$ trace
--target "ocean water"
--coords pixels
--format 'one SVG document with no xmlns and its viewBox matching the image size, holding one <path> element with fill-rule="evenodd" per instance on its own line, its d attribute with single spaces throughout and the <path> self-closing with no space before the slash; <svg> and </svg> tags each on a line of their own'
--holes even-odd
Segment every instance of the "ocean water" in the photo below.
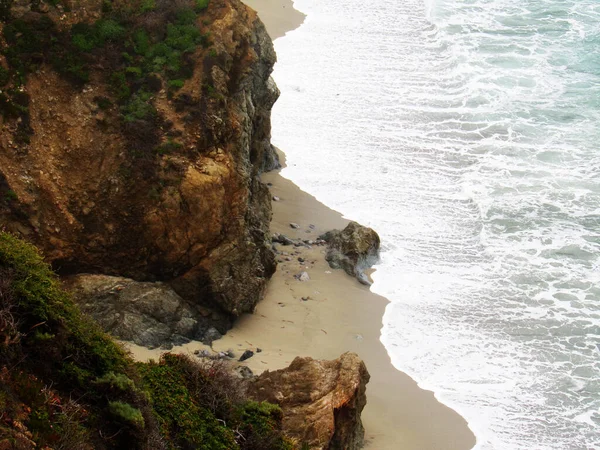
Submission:
<svg viewBox="0 0 600 450">
<path fill-rule="evenodd" d="M 394 363 L 467 419 L 481 449 L 600 449 L 600 3 L 596 0 L 296 0 L 295 7 L 308 15 L 305 24 L 275 43 L 279 61 L 273 74 L 283 93 L 273 112 L 273 143 L 286 151 L 289 167 L 282 173 L 323 202 L 379 232 L 384 246 L 373 289 L 391 300 L 383 319 L 382 339 Z"/>
</svg>

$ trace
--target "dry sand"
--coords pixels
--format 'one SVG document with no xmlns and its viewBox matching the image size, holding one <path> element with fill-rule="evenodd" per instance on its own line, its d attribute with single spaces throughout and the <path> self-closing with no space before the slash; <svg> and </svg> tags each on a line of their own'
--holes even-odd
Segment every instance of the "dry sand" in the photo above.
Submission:
<svg viewBox="0 0 600 450">
<path fill-rule="evenodd" d="M 269 285 L 264 299 L 258 305 L 254 314 L 241 317 L 231 331 L 223 338 L 214 342 L 211 350 L 216 352 L 231 349 L 239 356 L 247 349 L 262 350 L 244 363 L 256 374 L 268 369 L 275 370 L 288 366 L 296 356 L 309 356 L 321 359 L 333 359 L 347 351 L 355 352 L 364 360 L 372 378 L 367 387 L 367 403 L 362 416 L 366 432 L 366 448 L 373 450 L 468 450 L 474 446 L 475 440 L 464 419 L 455 412 L 437 401 L 431 392 L 420 389 L 410 377 L 394 368 L 386 351 L 380 341 L 381 320 L 388 300 L 375 294 L 342 271 L 330 269 L 324 259 L 324 247 L 316 246 L 310 248 L 287 246 L 279 246 L 280 251 L 278 268 Z M 264 183 L 272 183 L 271 192 L 281 200 L 273 202 L 272 232 L 285 233 L 290 238 L 314 239 L 325 231 L 343 227 L 348 223 L 340 214 L 328 208 L 275 171 L 262 176 Z M 257 9 L 273 38 L 284 35 L 285 31 L 300 24 L 303 16 L 293 9 L 290 0 L 246 0 L 248 4 Z M 138 359 L 157 358 L 161 352 L 128 345 Z M 208 348 L 199 343 L 191 343 L 172 350 L 190 352 Z M 310 281 L 301 282 L 293 277 L 303 271 L 309 272 Z M 289 227 L 292 221 L 301 227 L 297 230 Z M 298 261 L 299 257 L 304 259 L 304 264 Z"/>
</svg>

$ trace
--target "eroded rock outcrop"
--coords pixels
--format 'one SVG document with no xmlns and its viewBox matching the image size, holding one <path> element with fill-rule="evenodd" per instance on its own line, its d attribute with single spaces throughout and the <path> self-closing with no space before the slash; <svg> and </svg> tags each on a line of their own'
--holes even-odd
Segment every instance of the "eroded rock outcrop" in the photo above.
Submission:
<svg viewBox="0 0 600 450">
<path fill-rule="evenodd" d="M 160 281 L 167 283 L 190 304 L 209 308 L 230 318 L 252 310 L 261 297 L 267 281 L 276 268 L 268 231 L 271 214 L 270 196 L 266 187 L 257 179 L 261 171 L 278 165 L 270 141 L 270 109 L 280 93 L 270 77 L 275 58 L 272 42 L 256 13 L 237 0 L 212 0 L 196 21 L 204 43 L 181 58 L 188 76 L 174 89 L 161 74 L 139 75 L 144 66 L 125 68 L 121 88 L 134 92 L 127 104 L 119 99 L 110 64 L 138 64 L 119 62 L 123 51 L 108 53 L 120 40 L 85 56 L 89 72 L 87 82 L 74 83 L 52 65 L 50 57 L 32 55 L 36 70 L 27 73 L 23 86 L 4 90 L 14 96 L 1 99 L 15 109 L 0 115 L 0 222 L 6 230 L 19 234 L 39 247 L 60 274 L 93 273 L 124 277 L 146 282 Z M 67 32 L 73 22 L 93 22 L 102 16 L 102 0 L 85 0 L 69 9 L 44 3 L 36 13 L 26 1 L 16 2 L 12 24 L 44 22 L 47 31 L 49 19 L 56 19 L 59 33 Z M 150 30 L 176 14 L 161 16 L 160 7 L 167 10 L 187 5 L 183 2 L 156 1 L 156 9 L 136 20 Z M 0 67 L 12 70 L 8 56 L 0 56 Z M 151 96 L 154 110 L 147 111 L 147 96 Z M 11 46 L 0 38 L 3 54 Z M 124 49 L 139 59 L 134 49 Z M 114 1 L 113 10 L 122 2 Z"/>
<path fill-rule="evenodd" d="M 266 401 L 280 405 L 284 414 L 283 425 L 285 433 L 313 449 L 338 449 L 353 450 L 362 448 L 364 433 L 360 415 L 366 403 L 365 390 L 370 377 L 364 364 L 355 353 L 345 353 L 334 361 L 315 360 L 308 357 L 295 359 L 288 368 L 272 372 L 266 371 L 249 384 L 249 395 L 260 401 Z"/>
<path fill-rule="evenodd" d="M 319 238 L 327 241 L 328 247 L 326 259 L 331 267 L 335 269 L 342 269 L 351 276 L 355 277 L 363 284 L 370 285 L 371 283 L 364 271 L 369 268 L 379 260 L 379 255 L 380 239 L 377 233 L 372 229 L 361 225 L 355 222 L 351 222 L 342 230 L 334 230 L 326 233 Z"/>
<path fill-rule="evenodd" d="M 196 340 L 209 344 L 227 331 L 229 322 L 226 316 L 218 314 L 182 298 L 167 284 L 159 282 L 137 282 L 131 279 L 101 275 L 82 274 L 70 277 L 64 282 L 65 286 L 73 295 L 81 310 L 93 318 L 107 331 L 117 338 L 151 348 L 179 345 Z"/>
</svg>

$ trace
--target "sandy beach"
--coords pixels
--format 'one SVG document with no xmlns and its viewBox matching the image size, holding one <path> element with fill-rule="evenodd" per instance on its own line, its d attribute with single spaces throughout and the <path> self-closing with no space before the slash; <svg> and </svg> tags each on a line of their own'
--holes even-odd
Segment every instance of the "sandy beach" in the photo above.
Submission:
<svg viewBox="0 0 600 450">
<path fill-rule="evenodd" d="M 366 433 L 366 448 L 374 450 L 468 450 L 474 446 L 475 438 L 462 417 L 436 400 L 432 392 L 420 389 L 412 379 L 392 366 L 389 356 L 380 341 L 382 318 L 387 301 L 340 270 L 330 269 L 324 258 L 325 247 L 315 246 L 310 248 L 278 245 L 278 268 L 269 285 L 264 299 L 258 305 L 254 314 L 241 317 L 231 331 L 221 339 L 214 342 L 212 350 L 216 352 L 231 349 L 239 356 L 245 349 L 262 350 L 244 363 L 256 374 L 285 367 L 297 356 L 309 356 L 321 359 L 333 359 L 347 351 L 355 352 L 364 360 L 371 375 L 367 390 L 368 403 L 362 415 Z M 343 228 L 348 222 L 340 214 L 328 208 L 275 171 L 262 175 L 263 182 L 271 184 L 271 193 L 280 199 L 273 202 L 272 232 L 283 233 L 292 238 L 313 239 L 332 228 Z M 247 4 L 256 9 L 273 39 L 300 25 L 304 16 L 293 8 L 290 0 L 246 0 Z M 137 359 L 157 358 L 161 352 L 128 345 Z M 191 343 L 172 351 L 192 352 L 206 347 L 199 343 Z M 308 272 L 311 280 L 302 282 L 293 277 L 303 271 Z M 290 222 L 299 223 L 300 229 L 291 229 Z"/>
</svg>

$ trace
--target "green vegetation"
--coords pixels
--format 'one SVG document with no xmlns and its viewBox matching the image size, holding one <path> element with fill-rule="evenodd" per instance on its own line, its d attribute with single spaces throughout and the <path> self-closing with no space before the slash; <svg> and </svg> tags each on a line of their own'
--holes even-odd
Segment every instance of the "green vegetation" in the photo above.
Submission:
<svg viewBox="0 0 600 450">
<path fill-rule="evenodd" d="M 140 410 L 127 403 L 119 401 L 114 401 L 109 403 L 109 410 L 114 417 L 126 423 L 130 423 L 138 427 L 143 428 L 145 424 L 144 419 Z"/>
<path fill-rule="evenodd" d="M 194 1 L 195 5 L 195 9 L 198 13 L 199 12 L 207 8 L 209 3 L 209 0 L 196 0 Z"/>
<path fill-rule="evenodd" d="M 202 30 L 204 21 L 198 20 L 208 6 L 208 0 L 186 0 L 175 2 L 167 0 L 143 0 L 118 6 L 107 0 L 103 7 L 103 17 L 93 23 L 76 23 L 68 29 L 61 29 L 46 15 L 7 20 L 11 9 L 8 0 L 0 0 L 0 19 L 5 23 L 1 34 L 6 44 L 0 48 L 0 53 L 6 57 L 8 67 L 0 67 L 0 87 L 9 86 L 0 92 L 0 114 L 13 119 L 20 118 L 19 142 L 28 143 L 30 134 L 28 102 L 22 102 L 23 90 L 27 76 L 45 64 L 51 65 L 56 71 L 76 85 L 89 83 L 92 66 L 100 67 L 119 105 L 124 124 L 139 121 L 145 121 L 144 134 L 151 136 L 142 143 L 136 133 L 131 134 L 131 147 L 136 151 L 148 147 L 148 140 L 152 140 L 160 121 L 154 105 L 153 93 L 159 91 L 165 83 L 171 93 L 183 87 L 184 81 L 192 76 L 193 64 L 189 55 L 200 47 L 209 48 L 210 35 Z"/>
<path fill-rule="evenodd" d="M 172 448 L 197 448 L 204 444 L 208 448 L 218 450 L 231 450 L 239 448 L 235 441 L 232 430 L 223 426 L 209 410 L 199 405 L 198 401 L 193 397 L 188 388 L 184 364 L 190 362 L 183 357 L 172 355 L 167 355 L 162 358 L 160 363 L 150 363 L 146 365 L 140 365 L 145 387 L 149 390 L 155 410 L 159 418 L 162 434 L 167 436 Z"/>
<path fill-rule="evenodd" d="M 12 190 L 7 190 L 4 194 L 4 199 L 9 202 L 18 200 L 18 197 L 16 193 Z"/>
<path fill-rule="evenodd" d="M 199 363 L 183 355 L 166 354 L 157 362 L 138 364 L 145 388 L 149 391 L 164 436 L 169 436 L 168 442 L 175 448 L 199 448 L 231 450 L 239 449 L 246 450 L 293 450 L 293 443 L 283 436 L 280 429 L 282 417 L 281 409 L 276 405 L 245 400 L 239 384 L 222 362 Z"/>
<path fill-rule="evenodd" d="M 0 332 L 0 369 L 12 368 L 4 377 L 5 382 L 0 384 L 0 395 L 6 399 L 5 407 L 12 412 L 12 419 L 23 422 L 33 434 L 33 439 L 41 445 L 53 445 L 61 439 L 56 430 L 67 426 L 79 436 L 88 435 L 82 431 L 96 428 L 110 435 L 122 430 L 108 445 L 122 445 L 136 438 L 137 427 L 126 427 L 111 419 L 110 402 L 125 401 L 136 403 L 137 409 L 150 409 L 144 397 L 129 389 L 125 392 L 105 389 L 101 384 L 93 383 L 98 378 L 107 377 L 108 372 L 124 378 L 133 368 L 125 352 L 94 324 L 81 315 L 66 293 L 61 288 L 57 279 L 34 247 L 7 233 L 0 233 Z M 0 425 L 0 441 L 16 431 Z M 86 398 L 86 407 L 66 399 Z M 73 411 L 65 416 L 65 402 Z M 52 391 L 46 386 L 54 386 Z"/>
<path fill-rule="evenodd" d="M 124 121 L 130 123 L 140 120 L 149 121 L 156 117 L 157 113 L 152 101 L 154 97 L 149 93 L 144 91 L 140 91 L 133 95 L 130 99 L 121 109 Z"/>
<path fill-rule="evenodd" d="M 281 434 L 282 411 L 275 405 L 246 401 L 239 382 L 221 362 L 200 363 L 182 355 L 167 354 L 158 362 L 136 363 L 88 318 L 82 316 L 35 248 L 10 234 L 0 232 L 0 409 L 2 416 L 0 423 L 0 448 L 60 448 L 131 449 L 200 448 L 210 450 L 292 450 L 295 446 Z"/>
<path fill-rule="evenodd" d="M 167 141 L 161 144 L 155 148 L 155 152 L 162 155 L 165 154 L 169 154 L 174 152 L 182 148 L 182 144 L 172 140 L 173 139 L 168 139 Z"/>
</svg>

